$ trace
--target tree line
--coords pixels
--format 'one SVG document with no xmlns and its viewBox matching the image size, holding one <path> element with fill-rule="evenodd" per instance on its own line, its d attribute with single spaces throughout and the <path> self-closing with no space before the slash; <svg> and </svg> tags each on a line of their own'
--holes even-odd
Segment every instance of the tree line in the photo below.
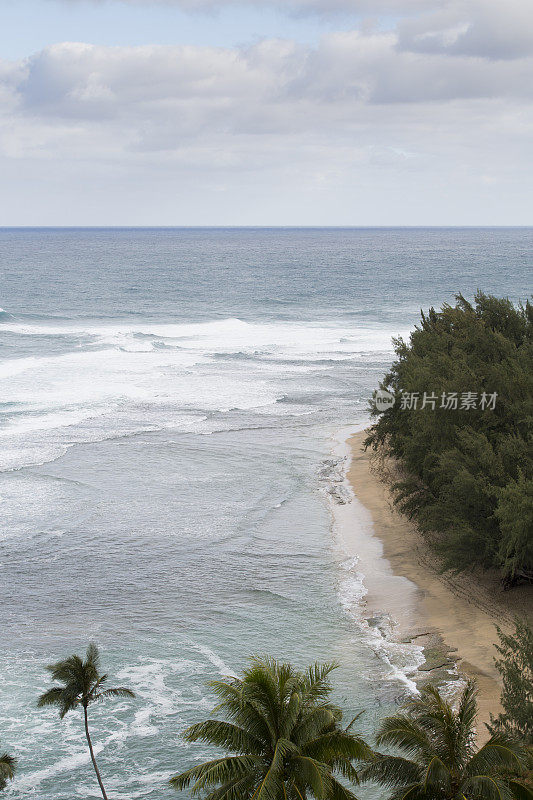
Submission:
<svg viewBox="0 0 533 800">
<path fill-rule="evenodd" d="M 500 635 L 496 665 L 503 678 L 502 713 L 491 719 L 489 740 L 480 748 L 476 743 L 477 692 L 475 681 L 467 681 L 456 704 L 446 699 L 435 685 L 427 684 L 395 714 L 382 720 L 373 747 L 356 732 L 358 716 L 345 724 L 343 710 L 331 700 L 331 676 L 337 664 L 314 664 L 304 671 L 269 657 L 253 657 L 241 676 L 212 681 L 208 686 L 219 699 L 215 716 L 192 725 L 182 733 L 184 741 L 209 743 L 224 754 L 192 767 L 169 779 L 175 790 L 190 789 L 190 793 L 211 800 L 357 800 L 354 788 L 366 781 L 382 786 L 388 800 L 533 800 L 533 785 L 530 780 L 533 758 L 533 630 L 527 622 L 517 619 L 514 631 Z M 61 718 L 71 711 L 80 710 L 92 763 L 103 800 L 109 800 L 94 752 L 89 727 L 89 708 L 95 703 L 117 697 L 135 698 L 129 687 L 108 687 L 108 675 L 101 671 L 99 650 L 91 643 L 84 658 L 74 655 L 47 667 L 54 684 L 39 697 L 38 707 L 55 706 Z M 17 760 L 7 753 L 0 757 L 0 791 L 16 776 Z"/>
<path fill-rule="evenodd" d="M 407 342 L 400 338 L 394 339 L 396 359 L 380 387 L 391 394 L 395 402 L 383 410 L 374 399 L 371 411 L 375 421 L 364 444 L 395 458 L 403 475 L 393 486 L 397 505 L 413 519 L 432 546 L 442 555 L 444 569 L 464 569 L 475 564 L 498 569 L 507 588 L 523 581 L 533 582 L 533 306 L 528 302 L 514 306 L 510 301 L 478 292 L 473 304 L 458 294 L 455 306 L 444 304 L 440 311 L 421 312 L 421 320 Z"/>
</svg>

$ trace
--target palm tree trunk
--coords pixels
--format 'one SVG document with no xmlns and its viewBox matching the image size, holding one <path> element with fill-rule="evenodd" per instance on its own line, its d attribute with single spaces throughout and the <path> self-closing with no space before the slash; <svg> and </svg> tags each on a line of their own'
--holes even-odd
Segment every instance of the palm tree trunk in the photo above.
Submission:
<svg viewBox="0 0 533 800">
<path fill-rule="evenodd" d="M 94 754 L 93 748 L 90 736 L 88 725 L 88 719 L 87 708 L 88 707 L 84 706 L 84 712 L 85 732 L 89 748 L 91 759 L 102 794 L 103 800 L 108 800 L 108 799 L 101 777 Z"/>
</svg>

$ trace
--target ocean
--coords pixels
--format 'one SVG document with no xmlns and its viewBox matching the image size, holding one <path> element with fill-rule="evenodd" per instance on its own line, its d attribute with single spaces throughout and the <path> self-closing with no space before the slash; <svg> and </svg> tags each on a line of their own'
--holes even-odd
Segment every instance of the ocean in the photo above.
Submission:
<svg viewBox="0 0 533 800">
<path fill-rule="evenodd" d="M 2 613 L 0 664 L 0 746 L 20 758 L 18 777 L 4 794 L 11 800 L 86 800 L 99 797 L 78 713 L 60 720 L 54 711 L 36 709 L 36 698 L 49 684 L 43 666 L 97 642 L 112 683 L 130 686 L 138 697 L 133 701 L 111 701 L 91 709 L 91 724 L 104 782 L 112 800 L 167 800 L 178 795 L 168 786 L 168 777 L 214 754 L 207 746 L 184 744 L 179 732 L 208 715 L 214 700 L 205 682 L 242 669 L 251 654 L 269 654 L 304 666 L 313 660 L 339 660 L 334 693 L 349 718 L 365 709 L 359 728 L 366 736 L 409 690 L 420 655 L 418 648 L 381 639 L 365 618 L 364 575 L 343 550 L 335 522 L 335 505 L 350 501 L 340 449 L 347 434 L 368 422 L 368 399 L 393 359 L 391 337 L 409 334 L 423 309 L 452 301 L 457 291 L 470 298 L 477 289 L 523 301 L 531 290 L 533 229 L 0 229 L 0 399 L 0 605 Z M 358 790 L 360 797 L 376 800 L 380 794 L 370 787 Z"/>
</svg>

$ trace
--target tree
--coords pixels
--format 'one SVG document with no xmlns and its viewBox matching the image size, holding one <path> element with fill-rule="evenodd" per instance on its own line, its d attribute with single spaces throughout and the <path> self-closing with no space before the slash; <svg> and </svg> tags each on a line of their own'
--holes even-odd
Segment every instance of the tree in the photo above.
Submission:
<svg viewBox="0 0 533 800">
<path fill-rule="evenodd" d="M 533 583 L 532 575 L 524 570 L 524 565 L 533 564 L 533 478 L 527 479 L 521 473 L 516 480 L 511 480 L 499 493 L 499 498 L 495 513 L 498 520 L 502 534 L 499 551 L 499 562 L 510 584 L 519 580 L 526 580 Z"/>
<path fill-rule="evenodd" d="M 505 731 L 517 737 L 529 745 L 533 745 L 533 629 L 526 619 L 516 618 L 514 633 L 505 634 L 497 627 L 500 643 L 495 646 L 501 658 L 494 661 L 503 681 L 503 688 L 501 700 L 504 711 L 497 717 L 491 717 L 491 731 Z"/>
<path fill-rule="evenodd" d="M 226 755 L 194 767 L 172 778 L 170 782 L 178 791 L 192 785 L 193 796 L 206 789 L 206 800 L 304 800 L 310 796 L 318 799 L 354 800 L 355 796 L 335 777 L 334 772 L 356 784 L 358 780 L 352 761 L 370 757 L 371 749 L 350 729 L 355 719 L 345 728 L 341 727 L 342 711 L 328 700 L 332 687 L 328 679 L 336 664 L 313 665 L 304 673 L 295 670 L 291 665 L 268 658 L 253 658 L 242 678 L 234 677 L 216 681 L 209 684 L 221 701 L 215 710 L 223 712 L 229 721 L 210 719 L 191 726 L 182 734 L 187 742 L 204 741 L 226 751 Z"/>
<path fill-rule="evenodd" d="M 0 790 L 5 788 L 8 780 L 13 779 L 15 772 L 17 762 L 15 758 L 6 753 L 0 755 Z"/>
<path fill-rule="evenodd" d="M 72 655 L 66 659 L 45 667 L 51 674 L 53 680 L 59 682 L 62 686 L 53 687 L 41 695 L 38 701 L 38 707 L 53 705 L 58 707 L 61 719 L 70 711 L 81 706 L 84 718 L 85 731 L 91 759 L 104 800 L 108 800 L 95 757 L 88 725 L 88 707 L 93 703 L 109 697 L 134 697 L 134 693 L 129 689 L 123 687 L 105 688 L 108 676 L 100 673 L 100 662 L 98 648 L 92 642 L 87 648 L 85 660 L 77 655 Z"/>
<path fill-rule="evenodd" d="M 377 737 L 377 745 L 390 745 L 404 751 L 407 757 L 379 754 L 359 774 L 364 779 L 374 781 L 390 790 L 389 800 L 528 800 L 533 800 L 533 792 L 516 775 L 522 775 L 528 760 L 527 752 L 511 737 L 503 733 L 494 734 L 484 746 L 477 750 L 475 738 L 475 723 L 477 711 L 477 692 L 474 682 L 469 682 L 463 690 L 456 709 L 443 698 L 436 687 L 429 685 L 422 690 L 419 697 L 410 701 L 403 711 L 382 721 Z"/>
<path fill-rule="evenodd" d="M 445 304 L 439 312 L 431 308 L 412 333 L 408 342 L 394 339 L 396 359 L 381 386 L 395 396 L 395 404 L 382 411 L 373 403 L 372 414 L 375 420 L 364 443 L 392 457 L 400 467 L 401 479 L 392 487 L 399 508 L 417 521 L 417 527 L 443 557 L 443 568 L 457 570 L 479 565 L 500 570 L 505 587 L 533 580 L 533 387 L 533 305 L 528 302 L 523 306 L 477 292 L 474 305 L 458 294 L 455 307 Z"/>
</svg>

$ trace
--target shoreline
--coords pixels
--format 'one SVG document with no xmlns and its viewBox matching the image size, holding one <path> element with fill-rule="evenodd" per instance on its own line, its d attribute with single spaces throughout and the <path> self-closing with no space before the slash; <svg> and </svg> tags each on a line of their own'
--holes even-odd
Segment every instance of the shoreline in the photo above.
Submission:
<svg viewBox="0 0 533 800">
<path fill-rule="evenodd" d="M 531 587 L 523 587 L 504 593 L 495 575 L 466 573 L 453 576 L 438 574 L 436 559 L 411 521 L 394 508 L 386 480 L 387 465 L 374 452 L 361 450 L 366 431 L 359 431 L 348 436 L 349 460 L 346 476 L 354 496 L 353 502 L 339 509 L 343 547 L 349 555 L 357 556 L 365 577 L 366 595 L 364 599 L 367 616 L 386 615 L 395 622 L 394 641 L 420 646 L 425 659 L 413 676 L 415 683 L 432 680 L 438 683 L 451 682 L 465 676 L 476 677 L 479 690 L 478 736 L 482 741 L 488 736 L 484 723 L 500 710 L 500 678 L 493 661 L 496 651 L 493 645 L 498 639 L 495 625 L 509 631 L 515 614 L 525 613 L 533 618 L 533 592 Z"/>
</svg>

